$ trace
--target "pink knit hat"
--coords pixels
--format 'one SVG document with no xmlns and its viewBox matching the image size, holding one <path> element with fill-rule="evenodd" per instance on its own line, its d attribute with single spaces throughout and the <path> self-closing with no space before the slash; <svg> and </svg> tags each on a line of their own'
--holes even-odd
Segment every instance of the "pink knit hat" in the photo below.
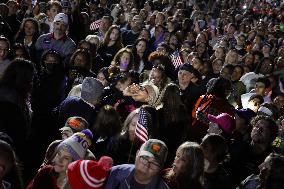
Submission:
<svg viewBox="0 0 284 189">
<path fill-rule="evenodd" d="M 232 133 L 235 128 L 234 121 L 233 117 L 226 113 L 222 113 L 217 116 L 213 116 L 215 115 L 208 114 L 208 120 L 212 122 L 217 123 L 220 128 L 221 129 L 227 134 L 232 134 Z"/>
</svg>

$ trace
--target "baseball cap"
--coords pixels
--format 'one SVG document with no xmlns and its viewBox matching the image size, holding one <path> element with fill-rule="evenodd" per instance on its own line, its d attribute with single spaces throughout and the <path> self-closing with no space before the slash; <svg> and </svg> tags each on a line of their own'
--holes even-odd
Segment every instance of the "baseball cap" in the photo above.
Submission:
<svg viewBox="0 0 284 189">
<path fill-rule="evenodd" d="M 61 130 L 59 131 L 67 130 L 71 130 L 73 132 L 79 132 L 85 129 L 87 129 L 89 124 L 88 123 L 84 118 L 77 116 L 72 116 L 74 117 L 69 117 L 66 122 L 64 126 L 58 130 Z"/>
<path fill-rule="evenodd" d="M 163 141 L 156 139 L 150 139 L 144 143 L 140 148 L 140 150 L 138 156 L 145 156 L 154 158 L 160 165 L 162 167 L 167 157 L 168 149 L 166 145 Z"/>
<path fill-rule="evenodd" d="M 194 67 L 191 65 L 187 63 L 182 64 L 179 68 L 179 70 L 183 70 L 193 73 L 194 71 Z"/>
<path fill-rule="evenodd" d="M 234 110 L 237 115 L 245 120 L 246 123 L 249 123 L 252 117 L 256 116 L 256 113 L 252 110 L 248 108 L 244 109 L 236 109 Z"/>
<path fill-rule="evenodd" d="M 72 8 L 71 3 L 69 0 L 62 0 L 61 3 L 62 7 L 65 8 Z"/>
<path fill-rule="evenodd" d="M 68 25 L 68 16 L 66 14 L 62 13 L 58 13 L 55 17 L 53 22 L 57 22 L 61 21 L 67 25 Z"/>
</svg>

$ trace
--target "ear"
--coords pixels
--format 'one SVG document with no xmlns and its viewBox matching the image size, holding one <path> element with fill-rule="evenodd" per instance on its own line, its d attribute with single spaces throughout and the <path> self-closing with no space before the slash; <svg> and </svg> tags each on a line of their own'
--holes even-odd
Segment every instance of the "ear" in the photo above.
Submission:
<svg viewBox="0 0 284 189">
<path fill-rule="evenodd" d="M 139 158 L 138 159 L 139 151 L 140 150 L 137 150 L 135 158 L 135 163 L 138 162 Z"/>
<path fill-rule="evenodd" d="M 216 134 L 221 135 L 223 131 L 219 128 L 218 131 L 218 133 Z"/>
</svg>

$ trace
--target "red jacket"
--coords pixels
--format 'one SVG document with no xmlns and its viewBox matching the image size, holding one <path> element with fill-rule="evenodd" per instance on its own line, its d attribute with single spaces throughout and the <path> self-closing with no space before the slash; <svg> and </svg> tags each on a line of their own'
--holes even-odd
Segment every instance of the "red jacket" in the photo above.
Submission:
<svg viewBox="0 0 284 189">
<path fill-rule="evenodd" d="M 33 179 L 26 188 L 27 189 L 60 189 L 57 185 L 57 181 L 56 174 L 54 170 L 54 167 L 50 165 L 46 165 L 48 166 L 43 167 L 34 177 Z"/>
</svg>

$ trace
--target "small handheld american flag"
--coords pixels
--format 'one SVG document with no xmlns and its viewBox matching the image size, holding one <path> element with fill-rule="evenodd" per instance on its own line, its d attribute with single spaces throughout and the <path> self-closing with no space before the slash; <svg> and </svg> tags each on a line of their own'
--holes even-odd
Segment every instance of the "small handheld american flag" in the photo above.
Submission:
<svg viewBox="0 0 284 189">
<path fill-rule="evenodd" d="M 93 30 L 91 31 L 98 29 L 100 26 L 102 22 L 102 20 L 100 19 L 98 20 L 97 20 L 90 24 L 90 30 Z"/>
<path fill-rule="evenodd" d="M 137 124 L 135 131 L 135 135 L 140 141 L 144 143 L 145 142 L 148 140 L 148 124 L 150 120 L 150 116 L 148 112 L 143 108 L 141 108 L 139 112 L 139 116 Z"/>
<path fill-rule="evenodd" d="M 174 53 L 170 55 L 172 63 L 176 69 L 177 68 L 181 65 L 184 63 L 183 62 L 179 53 Z"/>
</svg>

